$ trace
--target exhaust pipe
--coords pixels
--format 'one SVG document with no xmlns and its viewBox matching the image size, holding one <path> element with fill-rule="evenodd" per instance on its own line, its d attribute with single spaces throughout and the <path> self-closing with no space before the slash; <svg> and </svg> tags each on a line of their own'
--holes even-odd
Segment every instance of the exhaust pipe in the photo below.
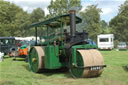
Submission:
<svg viewBox="0 0 128 85">
<path fill-rule="evenodd" d="M 75 15 L 76 17 L 75 13 L 76 11 L 75 10 L 71 10 L 69 11 L 70 15 L 70 32 L 72 37 L 76 36 L 75 35 L 76 29 L 76 24 Z"/>
</svg>

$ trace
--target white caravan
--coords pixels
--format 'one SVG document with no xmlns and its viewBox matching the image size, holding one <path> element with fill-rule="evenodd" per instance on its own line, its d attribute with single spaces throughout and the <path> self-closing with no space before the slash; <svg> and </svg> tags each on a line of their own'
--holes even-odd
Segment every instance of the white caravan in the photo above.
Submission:
<svg viewBox="0 0 128 85">
<path fill-rule="evenodd" d="M 114 35 L 112 34 L 101 34 L 97 36 L 97 39 L 98 49 L 110 49 L 110 50 L 114 48 Z"/>
<path fill-rule="evenodd" d="M 31 37 L 15 37 L 16 40 L 28 40 L 26 41 L 34 40 L 35 42 L 36 38 L 33 36 Z M 38 36 L 37 39 L 38 40 L 40 40 Z"/>
</svg>

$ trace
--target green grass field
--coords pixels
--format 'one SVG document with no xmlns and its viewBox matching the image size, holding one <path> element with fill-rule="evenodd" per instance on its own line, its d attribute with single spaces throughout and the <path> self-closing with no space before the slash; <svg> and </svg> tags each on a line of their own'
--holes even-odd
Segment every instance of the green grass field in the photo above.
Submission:
<svg viewBox="0 0 128 85">
<path fill-rule="evenodd" d="M 128 70 L 127 70 L 124 68 L 127 64 L 128 66 L 128 51 L 101 51 L 104 57 L 105 64 L 107 64 L 107 68 L 104 69 L 104 71 L 100 77 L 94 78 L 87 78 L 73 79 L 70 74 L 69 72 L 59 73 L 44 73 L 38 74 L 31 72 L 30 73 L 29 67 L 27 62 L 21 61 L 23 59 L 18 59 L 18 61 L 13 61 L 12 58 L 7 58 L 2 62 L 0 62 L 0 85 L 128 85 Z"/>
</svg>

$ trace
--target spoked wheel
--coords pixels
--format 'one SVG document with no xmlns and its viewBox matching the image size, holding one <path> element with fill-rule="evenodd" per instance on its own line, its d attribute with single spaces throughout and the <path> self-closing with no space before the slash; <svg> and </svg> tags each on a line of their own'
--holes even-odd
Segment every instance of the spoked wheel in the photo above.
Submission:
<svg viewBox="0 0 128 85">
<path fill-rule="evenodd" d="M 43 67 L 44 63 L 44 54 L 45 56 L 44 52 L 44 48 L 40 46 L 35 46 L 30 49 L 29 58 L 29 64 L 31 71 L 35 72 L 36 72 L 36 73 L 41 71 L 39 70 L 42 70 L 44 66 Z"/>
<path fill-rule="evenodd" d="M 72 65 L 70 69 L 70 71 L 73 77 L 76 78 L 91 77 L 95 77 L 100 76 L 102 72 L 104 67 L 103 68 L 104 62 L 103 58 L 101 54 L 98 50 L 94 49 L 89 49 L 91 50 L 77 50 L 76 54 L 77 58 L 77 66 L 79 67 L 76 67 Z"/>
</svg>

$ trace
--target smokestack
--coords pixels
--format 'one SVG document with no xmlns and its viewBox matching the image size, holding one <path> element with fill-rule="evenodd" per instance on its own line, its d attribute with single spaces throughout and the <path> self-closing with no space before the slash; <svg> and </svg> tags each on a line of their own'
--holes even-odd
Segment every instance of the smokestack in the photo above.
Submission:
<svg viewBox="0 0 128 85">
<path fill-rule="evenodd" d="M 75 12 L 77 11 L 73 10 L 71 10 L 69 11 L 70 15 L 70 30 L 71 36 L 75 36 L 76 26 L 76 24 L 75 15 L 76 17 Z"/>
</svg>

